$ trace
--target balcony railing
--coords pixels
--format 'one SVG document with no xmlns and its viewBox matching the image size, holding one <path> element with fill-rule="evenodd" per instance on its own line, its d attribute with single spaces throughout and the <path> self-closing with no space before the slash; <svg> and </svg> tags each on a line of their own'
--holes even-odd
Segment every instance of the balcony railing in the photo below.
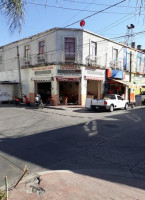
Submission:
<svg viewBox="0 0 145 200">
<path fill-rule="evenodd" d="M 110 64 L 110 68 L 119 70 L 123 70 L 123 61 L 119 60 L 113 60 L 115 61 L 111 61 Z"/>
<path fill-rule="evenodd" d="M 47 62 L 47 54 L 40 54 L 36 56 L 35 57 L 35 64 L 39 64 L 37 65 L 41 64 L 40 65 L 48 63 Z"/>
<path fill-rule="evenodd" d="M 30 66 L 32 64 L 31 60 L 32 61 L 31 57 L 25 57 L 21 59 L 21 66 L 24 67 Z"/>
<path fill-rule="evenodd" d="M 105 68 L 105 63 L 102 62 L 102 57 L 95 56 L 89 55 L 86 59 L 86 63 L 87 65 L 101 68 Z"/>
<path fill-rule="evenodd" d="M 62 62 L 73 63 L 81 63 L 81 55 L 78 53 L 70 53 L 62 52 L 62 57 L 61 55 Z"/>
</svg>

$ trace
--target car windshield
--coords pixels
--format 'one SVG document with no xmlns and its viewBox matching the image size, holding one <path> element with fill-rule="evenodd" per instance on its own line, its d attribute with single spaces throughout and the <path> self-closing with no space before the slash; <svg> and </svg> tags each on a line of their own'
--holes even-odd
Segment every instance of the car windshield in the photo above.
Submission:
<svg viewBox="0 0 145 200">
<path fill-rule="evenodd" d="M 108 95 L 110 94 L 104 96 L 105 101 L 106 100 L 109 99 L 116 99 L 115 96 L 116 95 Z"/>
<path fill-rule="evenodd" d="M 142 90 L 141 95 L 145 95 L 145 91 L 143 91 Z"/>
</svg>

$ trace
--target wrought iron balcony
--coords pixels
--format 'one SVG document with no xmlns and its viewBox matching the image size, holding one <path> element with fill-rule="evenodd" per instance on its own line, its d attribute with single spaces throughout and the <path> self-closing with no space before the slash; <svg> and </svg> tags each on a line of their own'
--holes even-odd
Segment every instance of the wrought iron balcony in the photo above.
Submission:
<svg viewBox="0 0 145 200">
<path fill-rule="evenodd" d="M 21 66 L 23 67 L 27 67 L 31 65 L 32 65 L 32 61 L 31 57 L 25 57 L 21 59 Z"/>
<path fill-rule="evenodd" d="M 62 54 L 61 58 L 62 62 L 71 63 L 81 63 L 81 55 L 78 53 L 70 53 L 62 52 Z"/>
<path fill-rule="evenodd" d="M 86 64 L 90 66 L 98 67 L 101 68 L 105 68 L 105 61 L 103 64 L 103 60 L 102 57 L 95 56 L 91 55 L 87 56 L 86 60 Z"/>
<path fill-rule="evenodd" d="M 35 64 L 39 64 L 37 65 L 41 64 L 40 65 L 48 63 L 47 62 L 47 54 L 40 54 L 36 56 L 35 59 Z"/>
</svg>

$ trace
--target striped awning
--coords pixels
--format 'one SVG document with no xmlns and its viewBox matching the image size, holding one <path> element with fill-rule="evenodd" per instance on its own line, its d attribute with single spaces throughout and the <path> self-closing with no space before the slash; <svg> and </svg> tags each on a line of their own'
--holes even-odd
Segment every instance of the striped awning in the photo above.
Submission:
<svg viewBox="0 0 145 200">
<path fill-rule="evenodd" d="M 131 89 L 137 89 L 142 88 L 142 86 L 137 84 L 133 84 L 133 83 L 121 80 L 115 79 L 110 79 L 113 81 L 123 84 L 127 86 Z"/>
<path fill-rule="evenodd" d="M 52 77 L 47 77 L 43 76 L 45 77 L 41 76 L 43 77 L 39 76 L 41 77 L 32 77 L 31 80 L 34 81 L 47 82 L 51 82 L 52 81 Z"/>
<path fill-rule="evenodd" d="M 94 80 L 101 81 L 105 81 L 105 77 L 101 77 L 93 76 L 85 76 L 85 79 L 88 80 Z"/>
</svg>

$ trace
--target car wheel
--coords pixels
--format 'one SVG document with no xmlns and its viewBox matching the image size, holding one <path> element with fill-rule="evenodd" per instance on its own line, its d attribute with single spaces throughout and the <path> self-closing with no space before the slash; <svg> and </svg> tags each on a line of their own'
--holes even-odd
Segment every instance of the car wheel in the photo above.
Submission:
<svg viewBox="0 0 145 200">
<path fill-rule="evenodd" d="M 128 104 L 126 102 L 124 109 L 127 110 L 128 108 Z"/>
<path fill-rule="evenodd" d="M 114 110 L 114 106 L 112 104 L 109 109 L 110 112 L 113 112 Z"/>
</svg>

